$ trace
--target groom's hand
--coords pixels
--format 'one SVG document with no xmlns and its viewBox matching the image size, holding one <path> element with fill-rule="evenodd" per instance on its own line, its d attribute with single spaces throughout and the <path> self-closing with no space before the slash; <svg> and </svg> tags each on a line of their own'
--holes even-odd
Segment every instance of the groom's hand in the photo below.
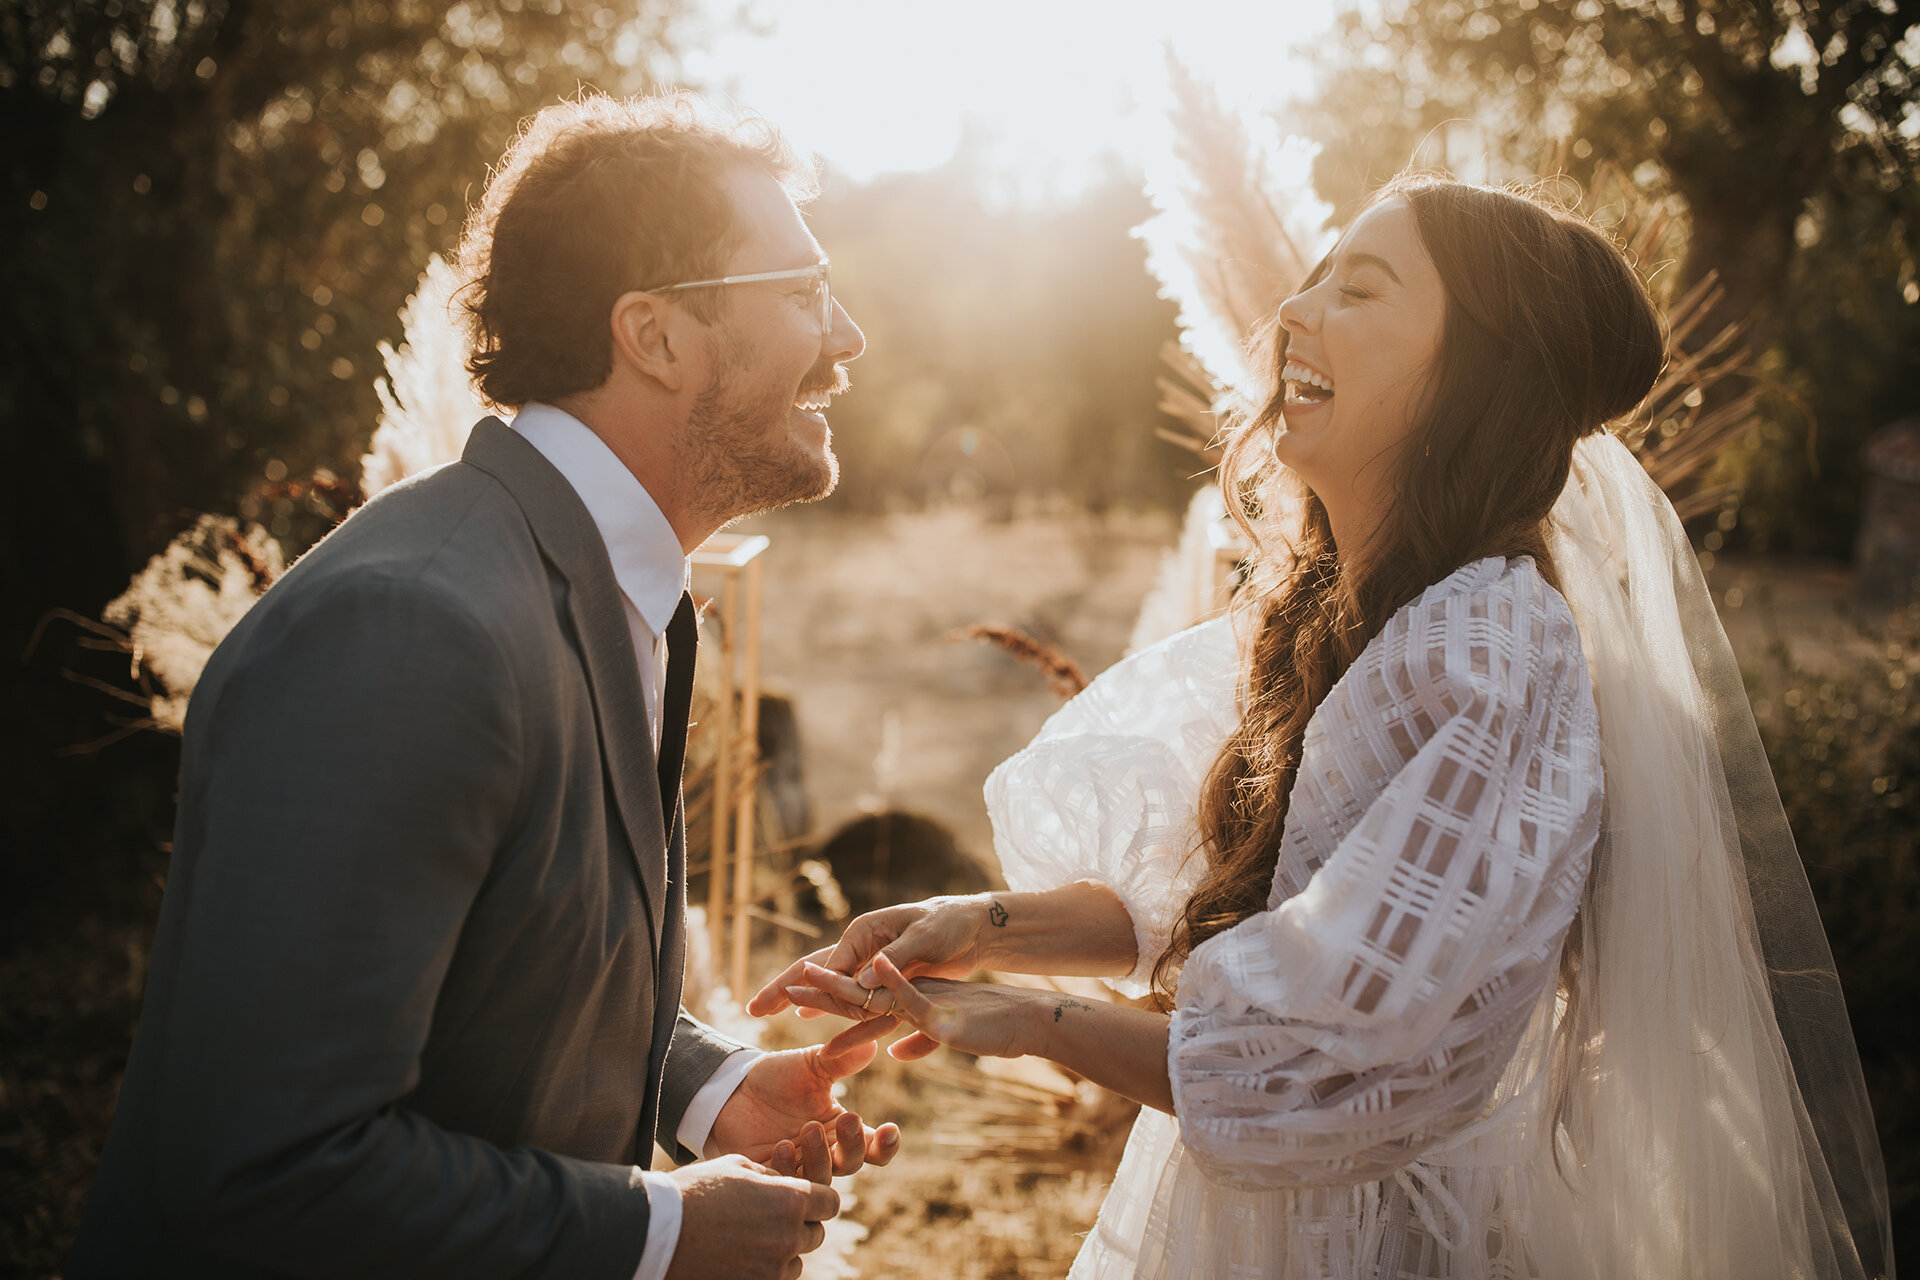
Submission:
<svg viewBox="0 0 1920 1280">
<path fill-rule="evenodd" d="M 795 1003 L 788 994 L 788 987 L 809 985 L 803 968 L 808 962 L 845 975 L 859 975 L 863 987 L 879 987 L 870 965 L 876 955 L 883 954 L 908 977 L 965 978 L 986 962 L 982 933 L 992 919 L 993 902 L 988 894 L 940 897 L 865 913 L 850 924 L 838 944 L 801 958 L 762 988 L 747 1005 L 748 1013 L 767 1017 Z M 814 1010 L 801 1005 L 801 1016 L 818 1016 Z"/>
<path fill-rule="evenodd" d="M 667 1273 L 669 1280 L 791 1280 L 801 1274 L 800 1255 L 818 1248 L 824 1239 L 824 1222 L 838 1214 L 839 1196 L 831 1187 L 777 1174 L 738 1155 L 687 1165 L 671 1174 L 680 1187 L 682 1212 L 681 1229 Z"/>
<path fill-rule="evenodd" d="M 768 1053 L 758 1059 L 716 1117 L 704 1155 L 739 1154 L 784 1172 L 797 1171 L 816 1181 L 853 1173 L 867 1163 L 885 1165 L 899 1151 L 899 1129 L 889 1122 L 873 1130 L 832 1098 L 833 1084 L 870 1064 L 877 1048 L 870 1042 L 837 1050 L 822 1046 Z"/>
</svg>

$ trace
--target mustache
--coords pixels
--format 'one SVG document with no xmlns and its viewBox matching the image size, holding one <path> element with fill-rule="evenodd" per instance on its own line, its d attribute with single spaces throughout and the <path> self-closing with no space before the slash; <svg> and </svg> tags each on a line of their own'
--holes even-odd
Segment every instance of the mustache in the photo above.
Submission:
<svg viewBox="0 0 1920 1280">
<path fill-rule="evenodd" d="M 845 367 L 830 360 L 823 359 L 809 373 L 800 386 L 801 398 L 819 393 L 836 395 L 848 390 L 851 384 Z"/>
</svg>

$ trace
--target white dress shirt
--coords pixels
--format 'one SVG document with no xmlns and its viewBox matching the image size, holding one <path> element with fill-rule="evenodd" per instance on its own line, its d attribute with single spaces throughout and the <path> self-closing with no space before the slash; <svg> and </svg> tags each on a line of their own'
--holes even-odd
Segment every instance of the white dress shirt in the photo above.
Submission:
<svg viewBox="0 0 1920 1280">
<path fill-rule="evenodd" d="M 582 501 L 606 545 L 638 660 L 650 732 L 657 753 L 661 734 L 661 708 L 667 657 L 665 631 L 689 582 L 690 568 L 674 530 L 647 490 L 590 427 L 554 406 L 536 403 L 522 408 L 511 425 L 563 475 Z M 666 1173 L 648 1171 L 641 1174 L 649 1202 L 649 1229 L 634 1280 L 663 1280 L 680 1232 L 681 1206 L 678 1186 Z M 761 1053 L 750 1049 L 731 1054 L 692 1099 L 675 1133 L 680 1144 L 697 1155 L 702 1154 L 715 1119 Z"/>
</svg>

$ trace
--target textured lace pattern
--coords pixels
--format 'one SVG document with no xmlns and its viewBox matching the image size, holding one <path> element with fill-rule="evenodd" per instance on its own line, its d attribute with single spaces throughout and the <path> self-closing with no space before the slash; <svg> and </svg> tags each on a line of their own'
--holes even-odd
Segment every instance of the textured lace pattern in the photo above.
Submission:
<svg viewBox="0 0 1920 1280">
<path fill-rule="evenodd" d="M 1329 695 L 1310 723 L 1268 910 L 1198 947 L 1181 976 L 1169 1055 L 1178 1121 L 1144 1115 L 1074 1276 L 1529 1276 L 1519 1164 L 1537 1157 L 1536 1132 L 1559 949 L 1580 897 L 1598 830 L 1602 792 L 1597 716 L 1572 615 L 1527 559 L 1466 565 L 1396 614 Z M 1110 670 L 996 773 L 987 793 L 1009 884 L 1033 889 L 1090 877 L 1116 886 L 1144 937 L 1162 940 L 1195 871 L 1177 869 L 1191 843 L 1198 786 L 1236 717 L 1227 625 L 1216 622 L 1174 638 Z"/>
<path fill-rule="evenodd" d="M 1198 871 L 1195 813 L 1198 792 L 1215 755 L 1237 723 L 1238 657 L 1228 619 L 1222 618 L 1174 636 L 1117 663 L 1047 721 L 1030 746 L 995 769 L 984 787 L 1001 868 L 1009 888 L 1017 892 L 1045 890 L 1083 879 L 1106 884 L 1121 898 L 1136 925 L 1137 958 L 1133 973 L 1108 984 L 1130 999 L 1143 996 Z"/>
</svg>

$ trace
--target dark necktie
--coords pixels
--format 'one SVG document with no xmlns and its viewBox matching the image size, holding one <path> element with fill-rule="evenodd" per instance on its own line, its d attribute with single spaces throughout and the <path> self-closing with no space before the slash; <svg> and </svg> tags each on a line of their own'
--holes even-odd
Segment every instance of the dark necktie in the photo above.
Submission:
<svg viewBox="0 0 1920 1280">
<path fill-rule="evenodd" d="M 667 835 L 670 842 L 678 812 L 698 637 L 696 612 L 690 594 L 684 593 L 666 631 L 668 661 L 661 707 L 661 730 L 658 757 L 658 778 Z"/>
</svg>

